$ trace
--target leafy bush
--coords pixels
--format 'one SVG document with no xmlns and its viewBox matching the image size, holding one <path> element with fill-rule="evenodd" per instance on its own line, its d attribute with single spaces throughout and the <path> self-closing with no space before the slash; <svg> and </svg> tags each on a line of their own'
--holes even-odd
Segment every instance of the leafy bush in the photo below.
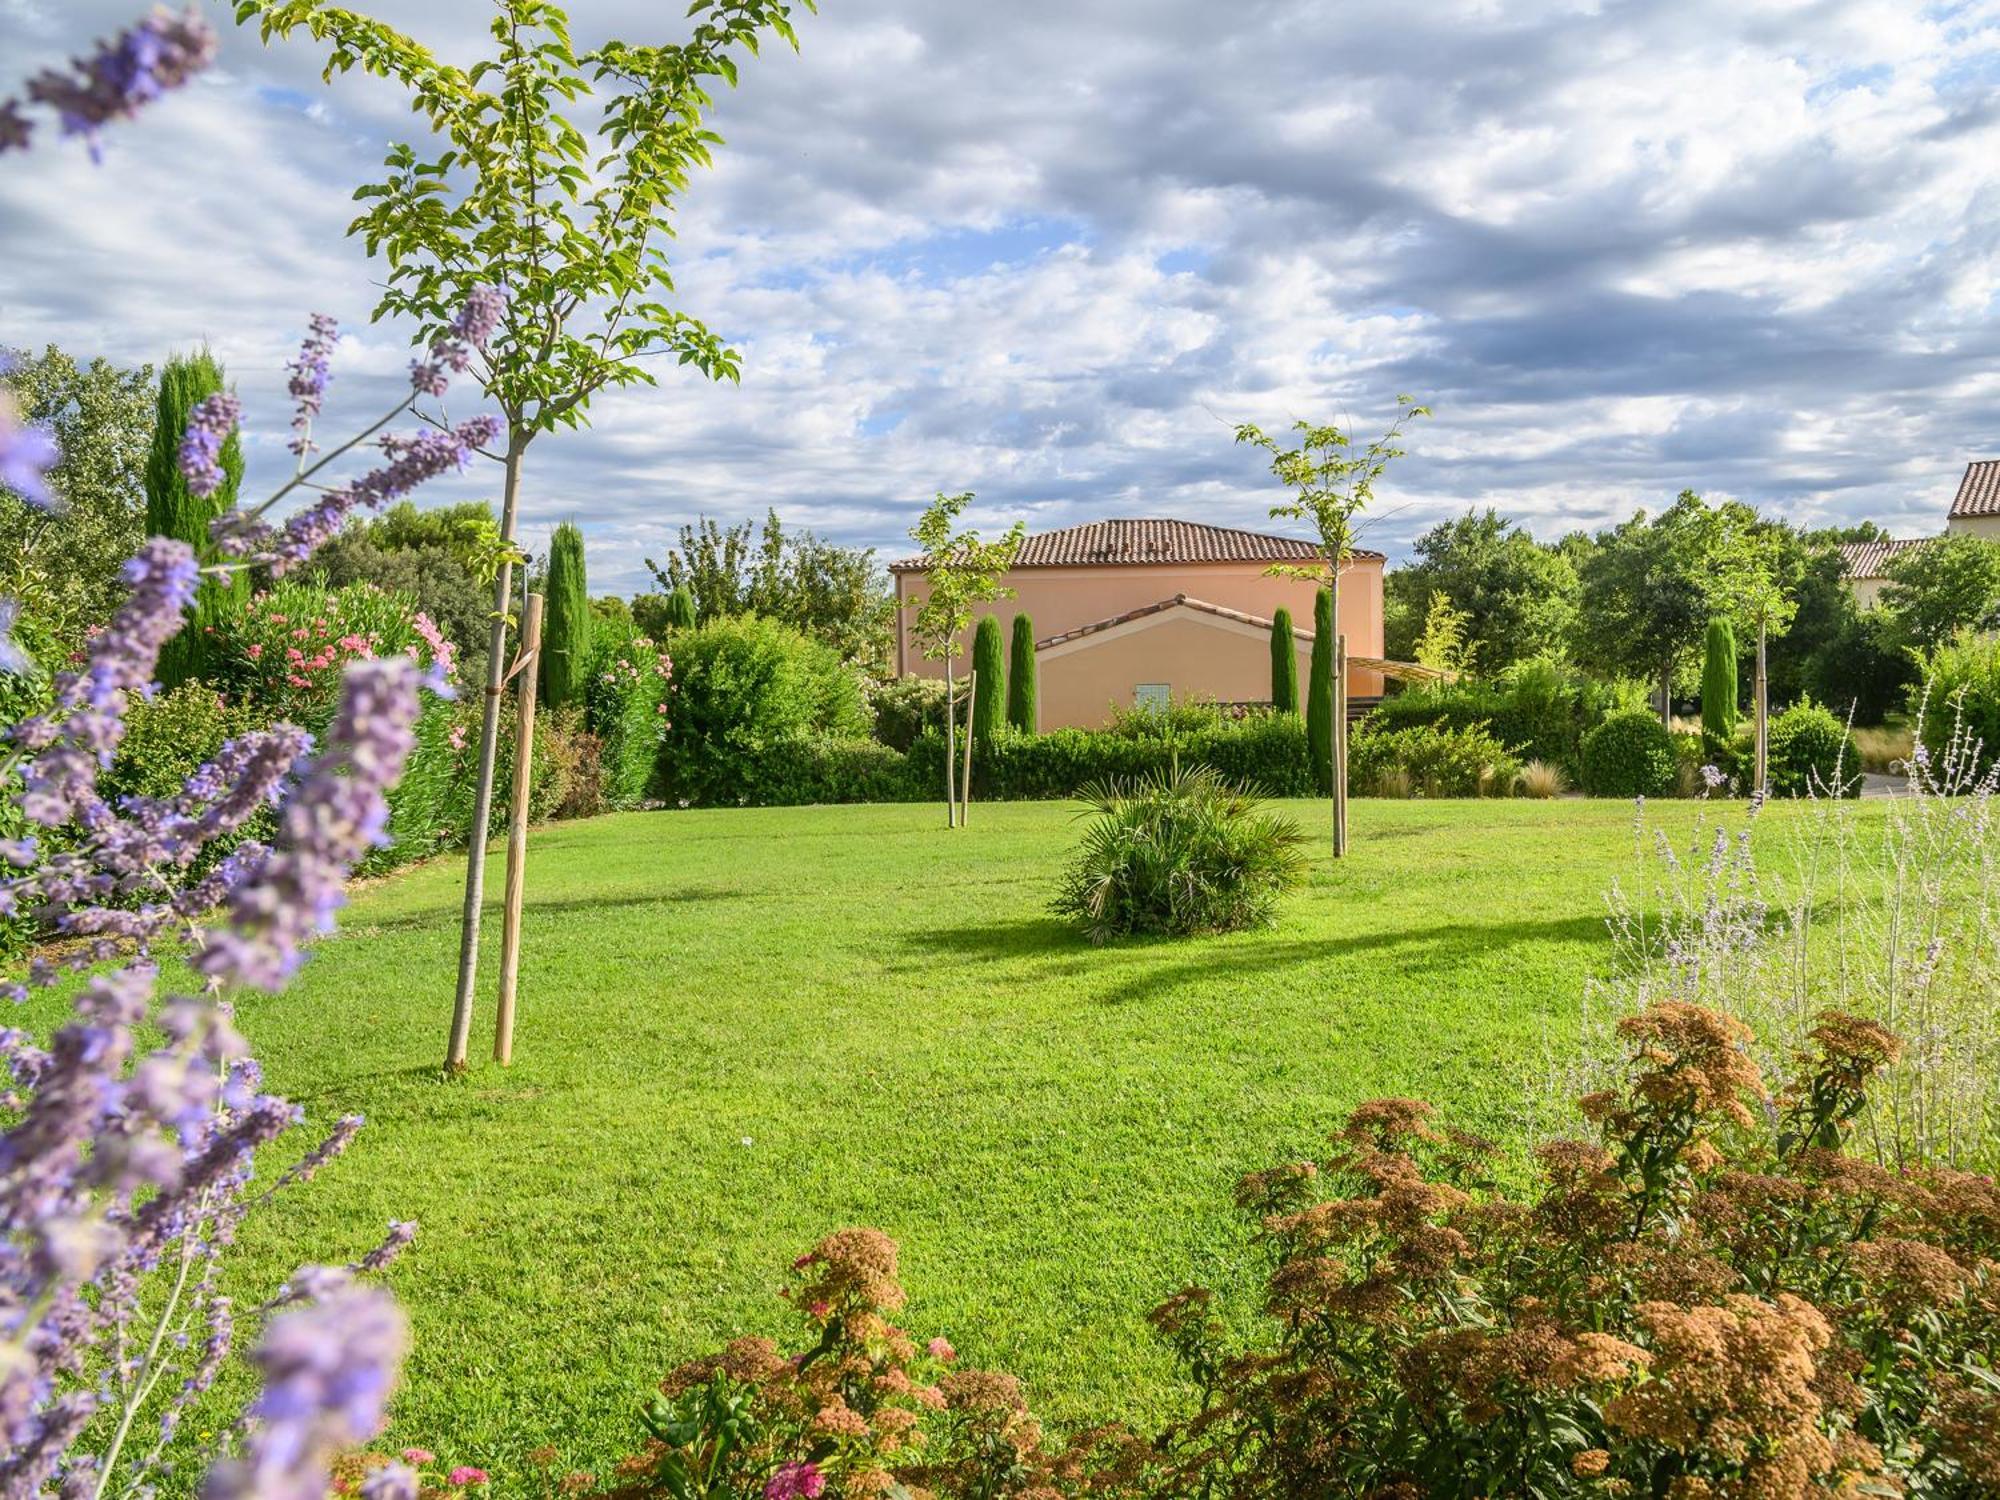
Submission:
<svg viewBox="0 0 2000 1500">
<path fill-rule="evenodd" d="M 870 724 L 857 677 L 834 649 L 776 621 L 753 616 L 721 619 L 674 637 L 674 678 L 667 699 L 669 725 L 660 748 L 657 783 L 661 797 L 699 804 L 733 805 L 752 792 L 761 759 L 777 748 L 818 736 L 846 739 L 866 738 Z"/>
<path fill-rule="evenodd" d="M 673 666 L 668 654 L 626 622 L 599 621 L 593 637 L 593 655 L 586 686 L 586 723 L 601 745 L 602 801 L 611 808 L 632 808 L 641 805 L 653 780 L 667 727 L 666 699 Z"/>
<path fill-rule="evenodd" d="M 1096 811 L 1053 907 L 1077 923 L 1094 942 L 1131 934 L 1183 935 L 1237 930 L 1270 922 L 1279 896 L 1303 880 L 1302 833 L 1291 819 L 1265 811 L 1253 795 L 1206 766 L 1190 766 L 1128 782 L 1117 781 L 1089 787 L 1081 795 Z"/>
<path fill-rule="evenodd" d="M 1627 709 L 1610 714 L 1583 739 L 1581 747 L 1581 780 L 1584 790 L 1592 796 L 1632 797 L 1665 795 L 1675 785 L 1677 757 L 1671 737 L 1657 715 L 1645 709 Z"/>
<path fill-rule="evenodd" d="M 218 751 L 227 739 L 270 722 L 268 716 L 257 715 L 244 705 L 234 704 L 212 685 L 192 681 L 133 703 L 127 710 L 125 735 L 103 787 L 110 796 L 172 797 L 178 794 L 189 776 Z"/>
<path fill-rule="evenodd" d="M 1269 1255 L 1269 1335 L 1236 1349 L 1204 1289 L 1184 1290 L 1152 1314 L 1203 1394 L 1200 1410 L 1158 1442 L 1170 1471 L 1151 1493 L 1257 1495 L 1803 1496 L 1838 1493 L 1990 1494 L 2000 1481 L 2000 1388 L 1991 1361 L 2000 1333 L 2000 1193 L 1991 1179 L 1943 1169 L 1891 1173 L 1843 1151 L 1868 1083 L 1899 1044 L 1882 1028 L 1841 1015 L 1823 1015 L 1790 1088 L 1768 1091 L 1739 1024 L 1688 1004 L 1664 1003 L 1620 1026 L 1631 1057 L 1623 1087 L 1581 1101 L 1598 1140 L 1554 1140 L 1536 1151 L 1536 1189 L 1522 1202 L 1494 1191 L 1494 1147 L 1440 1124 L 1427 1104 L 1383 1099 L 1356 1108 L 1325 1161 L 1285 1164 L 1243 1179 L 1236 1195 Z"/>
<path fill-rule="evenodd" d="M 1926 754 L 1941 764 L 1954 733 L 1979 746 L 1975 754 L 1980 775 L 2000 758 L 2000 637 L 1967 635 L 1956 638 L 1919 658 L 1919 667 L 1925 682 L 1925 710 L 1922 726 Z"/>
<path fill-rule="evenodd" d="M 1878 725 L 1904 704 L 1918 671 L 1897 637 L 1894 620 L 1880 609 L 1845 617 L 1829 637 L 1806 657 L 1801 673 L 1806 690 L 1816 699 L 1859 724 Z"/>
<path fill-rule="evenodd" d="M 365 583 L 333 588 L 309 581 L 286 579 L 250 599 L 243 612 L 211 627 L 215 634 L 217 673 L 233 694 L 259 714 L 264 722 L 287 721 L 316 734 L 326 727 L 337 700 L 343 669 L 354 660 L 411 653 L 423 655 L 414 623 L 416 612 L 409 598 Z"/>
<path fill-rule="evenodd" d="M 873 737 L 884 745 L 905 752 L 926 728 L 937 727 L 941 739 L 945 685 L 942 679 L 909 675 L 870 685 L 869 704 L 874 717 Z"/>
<path fill-rule="evenodd" d="M 1460 728 L 1419 725 L 1397 731 L 1363 726 L 1349 738 L 1349 781 L 1356 794 L 1420 795 L 1433 798 L 1471 797 L 1508 794 L 1521 768 L 1505 747 L 1482 723 Z"/>
<path fill-rule="evenodd" d="M 785 741 L 761 759 L 744 795 L 756 805 L 792 805 L 926 800 L 931 789 L 914 781 L 906 755 L 873 740 L 814 736 Z"/>
<path fill-rule="evenodd" d="M 1768 776 L 1773 795 L 1809 795 L 1859 796 L 1862 767 L 1861 756 L 1845 724 L 1828 709 L 1806 699 L 1786 709 L 1770 722 L 1768 752 Z"/>
<path fill-rule="evenodd" d="M 1539 657 L 1516 663 L 1502 678 L 1490 681 L 1464 681 L 1419 692 L 1405 692 L 1386 699 L 1363 721 L 1367 727 L 1395 731 L 1421 726 L 1462 729 L 1484 726 L 1515 756 L 1546 761 L 1573 775 L 1580 770 L 1581 739 L 1609 713 L 1624 705 L 1626 695 L 1620 686 L 1600 684 L 1560 664 Z"/>
<path fill-rule="evenodd" d="M 1227 779 L 1251 785 L 1266 796 L 1313 796 L 1304 726 L 1298 716 L 1259 710 L 1228 714 L 1205 705 L 1162 711 L 1149 733 L 1147 719 L 1136 714 L 1120 718 L 1112 729 L 1093 731 L 1065 727 L 1034 735 L 1003 727 L 988 745 L 975 750 L 973 765 L 974 794 L 989 801 L 1071 797 L 1090 782 L 1166 774 L 1175 763 L 1210 766 Z M 914 786 L 929 788 L 942 784 L 943 735 L 936 731 L 924 733 L 910 746 L 909 763 Z M 1168 732 L 1168 723 L 1194 726 Z"/>
</svg>

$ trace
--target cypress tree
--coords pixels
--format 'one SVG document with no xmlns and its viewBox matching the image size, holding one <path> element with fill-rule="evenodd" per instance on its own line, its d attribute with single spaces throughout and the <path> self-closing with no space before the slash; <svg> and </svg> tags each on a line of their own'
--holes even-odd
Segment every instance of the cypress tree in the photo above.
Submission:
<svg viewBox="0 0 2000 1500">
<path fill-rule="evenodd" d="M 1311 764 L 1315 783 L 1322 794 L 1331 794 L 1333 783 L 1332 748 L 1331 740 L 1334 708 L 1333 662 L 1335 646 L 1332 592 L 1322 587 L 1315 598 L 1315 631 L 1309 670 L 1306 727 Z"/>
<path fill-rule="evenodd" d="M 688 630 L 696 627 L 697 615 L 694 599 L 690 591 L 683 586 L 672 590 L 668 596 L 666 606 L 666 615 L 670 630 Z"/>
<path fill-rule="evenodd" d="M 548 709 L 556 709 L 584 701 L 591 646 L 592 616 L 588 598 L 583 537 L 576 525 L 566 522 L 555 528 L 551 540 L 545 586 L 546 598 L 540 661 L 541 695 Z"/>
<path fill-rule="evenodd" d="M 976 682 L 973 706 L 972 734 L 975 744 L 986 745 L 1005 720 L 1003 645 L 997 616 L 989 614 L 979 620 L 975 634 L 973 653 L 973 670 Z"/>
<path fill-rule="evenodd" d="M 178 453 L 192 410 L 203 399 L 224 389 L 224 371 L 207 350 L 188 356 L 171 356 L 162 370 L 156 408 L 156 423 L 144 471 L 147 534 L 180 539 L 203 551 L 209 540 L 210 522 L 235 505 L 244 467 L 239 436 L 231 434 L 218 457 L 225 480 L 213 494 L 205 497 L 193 494 L 179 468 Z M 247 571 L 237 571 L 227 581 L 204 580 L 196 593 L 191 623 L 166 643 L 159 660 L 158 679 L 169 689 L 204 673 L 214 664 L 215 648 L 207 627 L 218 625 L 239 611 L 251 592 Z"/>
<path fill-rule="evenodd" d="M 1738 722 L 1738 653 L 1732 626 L 1726 618 L 1711 619 L 1707 628 L 1701 694 L 1701 716 L 1704 735 L 1716 744 L 1726 744 L 1734 738 Z"/>
<path fill-rule="evenodd" d="M 1012 727 L 1024 733 L 1035 733 L 1037 726 L 1037 675 L 1034 628 L 1031 616 L 1018 612 L 1013 618 L 1011 647 L 1008 666 L 1007 720 Z"/>
<path fill-rule="evenodd" d="M 1299 707 L 1299 689 L 1292 617 L 1288 609 L 1280 606 L 1274 613 L 1270 642 L 1272 675 L 1271 700 L 1275 711 L 1297 714 Z"/>
</svg>

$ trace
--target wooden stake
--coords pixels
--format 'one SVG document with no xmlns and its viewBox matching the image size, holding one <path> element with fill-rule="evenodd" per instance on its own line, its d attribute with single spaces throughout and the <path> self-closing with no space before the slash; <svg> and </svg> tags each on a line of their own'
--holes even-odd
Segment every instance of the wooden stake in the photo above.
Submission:
<svg viewBox="0 0 2000 1500">
<path fill-rule="evenodd" d="M 947 828 L 957 827 L 957 797 L 954 780 L 956 753 L 954 706 L 954 689 L 951 658 L 948 653 L 945 657 L 945 677 L 946 693 L 944 701 L 945 731 L 945 762 L 947 805 Z"/>
<path fill-rule="evenodd" d="M 960 790 L 961 804 L 959 826 L 965 826 L 969 812 L 970 784 L 972 765 L 974 712 L 976 705 L 978 675 L 976 671 L 968 676 L 968 704 L 967 708 L 963 768 Z"/>
<path fill-rule="evenodd" d="M 1334 816 L 1334 857 L 1345 858 L 1348 845 L 1347 710 L 1347 647 L 1344 633 L 1336 632 L 1333 671 L 1332 749 Z"/>
<path fill-rule="evenodd" d="M 1756 720 L 1755 729 L 1754 778 L 1756 792 L 1763 792 L 1767 789 L 1768 724 L 1767 625 L 1760 619 L 1754 691 Z"/>
<path fill-rule="evenodd" d="M 516 1001 L 534 729 L 537 695 L 538 663 L 544 600 L 541 594 L 529 594 L 526 600 L 523 620 L 522 654 L 509 673 L 519 673 L 517 736 L 510 811 L 504 901 L 501 970 L 493 1059 L 503 1065 L 510 1064 Z"/>
</svg>

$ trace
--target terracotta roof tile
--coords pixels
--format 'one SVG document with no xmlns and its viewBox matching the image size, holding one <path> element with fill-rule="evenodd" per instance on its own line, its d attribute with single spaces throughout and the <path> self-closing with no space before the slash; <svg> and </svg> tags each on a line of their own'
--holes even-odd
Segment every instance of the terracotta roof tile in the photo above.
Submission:
<svg viewBox="0 0 2000 1500">
<path fill-rule="evenodd" d="M 1311 562 L 1320 556 L 1317 544 L 1299 538 L 1169 519 L 1115 519 L 1085 524 L 1026 537 L 1015 564 L 1019 567 L 1083 567 L 1104 565 Z M 925 559 L 918 555 L 891 563 L 892 572 L 920 570 Z M 1356 557 L 1379 560 L 1383 554 L 1356 548 Z"/>
<path fill-rule="evenodd" d="M 1878 579 L 1886 577 L 1888 563 L 1895 556 L 1910 549 L 1927 545 L 1934 538 L 1910 538 L 1906 539 L 1881 539 L 1865 542 L 1841 544 L 1839 549 L 1845 564 L 1845 576 L 1854 579 Z"/>
<path fill-rule="evenodd" d="M 1950 518 L 1990 517 L 2000 515 L 2000 460 L 1984 460 L 1969 463 L 1949 512 Z"/>
</svg>

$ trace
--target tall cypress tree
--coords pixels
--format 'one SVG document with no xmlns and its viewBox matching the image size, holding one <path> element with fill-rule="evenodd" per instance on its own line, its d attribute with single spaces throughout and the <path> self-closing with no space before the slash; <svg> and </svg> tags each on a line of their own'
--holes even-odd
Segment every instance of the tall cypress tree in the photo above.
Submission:
<svg viewBox="0 0 2000 1500">
<path fill-rule="evenodd" d="M 1707 626 L 1701 693 L 1701 719 L 1705 736 L 1720 745 L 1733 740 L 1738 722 L 1738 653 L 1732 625 L 1726 618 L 1716 617 Z"/>
<path fill-rule="evenodd" d="M 1317 593 L 1315 601 L 1315 631 L 1309 671 L 1306 723 L 1309 752 L 1315 783 L 1323 796 L 1331 793 L 1333 784 L 1332 735 L 1334 704 L 1333 663 L 1335 644 L 1332 591 L 1323 587 Z"/>
<path fill-rule="evenodd" d="M 673 588 L 667 599 L 666 614 L 669 627 L 674 630 L 689 630 L 695 628 L 697 621 L 697 612 L 694 597 L 686 586 Z"/>
<path fill-rule="evenodd" d="M 224 477 L 216 492 L 206 497 L 192 493 L 180 469 L 177 455 L 192 411 L 201 400 L 224 389 L 224 371 L 207 350 L 191 356 L 171 356 L 162 371 L 158 392 L 156 423 L 144 473 L 147 534 L 181 539 L 201 551 L 209 540 L 210 522 L 235 505 L 244 467 L 239 437 L 232 432 L 222 448 L 219 461 Z M 158 679 L 169 689 L 206 672 L 215 664 L 214 638 L 208 629 L 225 621 L 241 609 L 251 590 L 247 572 L 239 570 L 226 580 L 205 580 L 196 593 L 191 624 L 167 642 L 159 660 Z"/>
<path fill-rule="evenodd" d="M 551 538 L 547 573 L 543 637 L 540 656 L 542 699 L 551 710 L 584 701 L 591 646 L 592 618 L 588 597 L 583 536 L 574 524 L 566 522 L 556 527 Z"/>
<path fill-rule="evenodd" d="M 1293 621 L 1288 608 L 1280 607 L 1274 613 L 1270 641 L 1272 676 L 1271 699 L 1275 711 L 1297 714 L 1299 706 L 1299 691 Z"/>
<path fill-rule="evenodd" d="M 1008 665 L 1007 719 L 1012 727 L 1024 733 L 1034 733 L 1037 729 L 1037 672 L 1034 628 L 1031 615 L 1018 613 L 1013 616 L 1011 648 Z"/>
<path fill-rule="evenodd" d="M 1003 645 L 997 616 L 989 614 L 981 618 L 976 629 L 973 652 L 974 692 L 972 732 L 975 745 L 986 745 L 1005 720 Z"/>
</svg>

